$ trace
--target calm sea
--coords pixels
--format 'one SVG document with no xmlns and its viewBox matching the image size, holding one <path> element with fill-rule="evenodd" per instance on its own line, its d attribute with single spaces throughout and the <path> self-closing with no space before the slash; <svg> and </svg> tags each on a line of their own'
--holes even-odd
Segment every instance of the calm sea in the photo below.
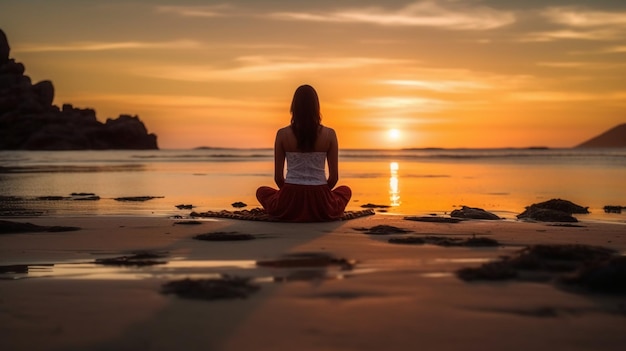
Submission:
<svg viewBox="0 0 626 351">
<path fill-rule="evenodd" d="M 566 199 L 590 208 L 591 214 L 577 217 L 582 220 L 598 220 L 626 223 L 626 210 L 621 214 L 609 214 L 602 211 L 605 205 L 626 206 L 626 149 L 420 149 L 416 150 L 341 150 L 340 155 L 340 184 L 350 185 L 354 195 L 348 209 L 355 210 L 368 203 L 391 206 L 386 210 L 388 214 L 406 215 L 443 214 L 463 205 L 480 207 L 512 220 L 530 204 L 556 198 Z M 193 205 L 195 211 L 232 209 L 231 204 L 238 201 L 248 204 L 248 208 L 260 206 L 255 197 L 256 188 L 262 185 L 273 185 L 273 151 L 269 149 L 198 149 L 194 150 L 121 151 L 8 151 L 0 152 L 0 208 L 3 212 L 40 213 L 44 215 L 154 215 L 159 216 L 188 215 L 191 210 L 180 210 L 175 206 L 183 204 Z M 122 202 L 115 197 L 150 196 L 155 198 L 142 202 Z M 71 193 L 93 193 L 100 199 L 80 201 Z"/>
</svg>

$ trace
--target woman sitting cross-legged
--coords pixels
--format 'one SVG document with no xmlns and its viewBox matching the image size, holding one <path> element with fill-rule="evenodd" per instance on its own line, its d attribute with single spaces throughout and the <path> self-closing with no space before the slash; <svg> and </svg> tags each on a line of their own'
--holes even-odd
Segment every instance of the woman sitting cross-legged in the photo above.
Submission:
<svg viewBox="0 0 626 351">
<path fill-rule="evenodd" d="M 315 89 L 308 85 L 301 85 L 295 92 L 291 106 L 291 125 L 278 130 L 275 141 L 274 152 L 275 167 L 274 174 L 275 182 L 279 189 L 263 186 L 257 189 L 257 199 L 272 219 L 293 222 L 312 222 L 337 220 L 342 216 L 351 196 L 351 189 L 346 186 L 335 187 L 338 181 L 338 141 L 334 130 L 321 124 L 321 119 L 319 99 Z M 287 164 L 287 173 L 284 175 L 285 160 Z M 326 177 L 326 163 L 328 167 L 328 177 Z"/>
</svg>

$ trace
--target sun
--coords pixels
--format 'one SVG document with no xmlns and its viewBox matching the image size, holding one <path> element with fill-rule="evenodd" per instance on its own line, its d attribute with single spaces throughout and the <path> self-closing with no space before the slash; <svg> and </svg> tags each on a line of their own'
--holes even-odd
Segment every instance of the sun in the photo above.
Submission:
<svg viewBox="0 0 626 351">
<path fill-rule="evenodd" d="M 392 141 L 398 141 L 401 137 L 401 133 L 399 129 L 395 129 L 389 129 L 387 132 L 388 139 Z"/>
</svg>

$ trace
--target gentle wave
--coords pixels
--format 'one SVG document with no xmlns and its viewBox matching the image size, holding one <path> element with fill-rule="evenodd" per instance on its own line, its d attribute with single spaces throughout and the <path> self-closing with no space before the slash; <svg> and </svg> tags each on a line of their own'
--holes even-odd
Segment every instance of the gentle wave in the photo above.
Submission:
<svg viewBox="0 0 626 351">
<path fill-rule="evenodd" d="M 0 166 L 9 168 L 38 165 L 78 165 L 91 164 L 103 165 L 131 163 L 194 162 L 268 161 L 273 159 L 273 149 L 197 149 L 195 150 L 154 150 L 66 151 L 57 152 L 45 151 L 0 151 Z M 496 149 L 432 149 L 381 150 L 369 149 L 346 149 L 340 150 L 340 160 L 344 161 L 405 160 L 426 160 L 430 161 L 437 160 L 482 160 L 498 162 L 502 160 L 530 160 L 540 162 L 551 162 L 561 160 L 565 162 L 575 162 L 591 160 L 614 165 L 626 165 L 626 149 L 549 149 L 537 148 L 515 149 L 510 148 Z"/>
</svg>

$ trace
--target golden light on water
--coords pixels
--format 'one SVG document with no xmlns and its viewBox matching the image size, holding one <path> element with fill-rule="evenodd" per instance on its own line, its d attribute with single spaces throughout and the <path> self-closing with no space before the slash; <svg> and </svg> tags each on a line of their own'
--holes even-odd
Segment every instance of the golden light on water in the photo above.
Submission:
<svg viewBox="0 0 626 351">
<path fill-rule="evenodd" d="M 390 165 L 389 193 L 390 197 L 390 206 L 399 206 L 401 203 L 400 199 L 399 184 L 399 180 L 398 176 L 399 166 L 398 162 L 391 162 Z"/>
</svg>

